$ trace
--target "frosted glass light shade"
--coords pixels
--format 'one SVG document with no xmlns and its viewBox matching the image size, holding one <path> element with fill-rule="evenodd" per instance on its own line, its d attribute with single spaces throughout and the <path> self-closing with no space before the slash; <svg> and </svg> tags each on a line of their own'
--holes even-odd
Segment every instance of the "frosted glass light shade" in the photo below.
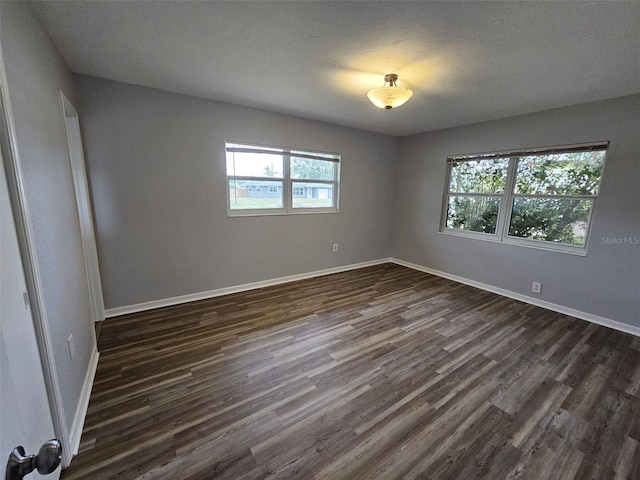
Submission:
<svg viewBox="0 0 640 480">
<path fill-rule="evenodd" d="M 410 89 L 402 88 L 397 86 L 396 82 L 398 78 L 397 74 L 393 73 L 385 75 L 385 87 L 370 90 L 367 95 L 371 102 L 376 106 L 380 108 L 387 109 L 395 108 L 404 104 L 410 99 L 413 93 Z"/>
<path fill-rule="evenodd" d="M 389 109 L 399 107 L 408 101 L 414 93 L 409 89 L 393 86 L 387 86 L 371 90 L 367 94 L 367 96 L 374 105 L 380 108 Z"/>
</svg>

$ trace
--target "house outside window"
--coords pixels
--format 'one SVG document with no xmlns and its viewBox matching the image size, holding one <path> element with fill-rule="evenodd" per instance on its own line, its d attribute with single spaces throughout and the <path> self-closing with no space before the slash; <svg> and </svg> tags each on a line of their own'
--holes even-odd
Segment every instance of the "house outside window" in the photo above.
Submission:
<svg viewBox="0 0 640 480">
<path fill-rule="evenodd" d="M 445 233 L 585 255 L 591 216 L 598 193 L 603 170 L 607 143 L 538 149 L 513 152 L 452 156 L 447 158 L 447 177 L 443 207 L 441 231 Z"/>
<path fill-rule="evenodd" d="M 228 215 L 233 216 L 288 214 L 305 213 L 338 213 L 339 191 L 340 158 L 338 154 L 279 147 L 269 147 L 244 143 L 226 142 L 226 151 Z"/>
</svg>

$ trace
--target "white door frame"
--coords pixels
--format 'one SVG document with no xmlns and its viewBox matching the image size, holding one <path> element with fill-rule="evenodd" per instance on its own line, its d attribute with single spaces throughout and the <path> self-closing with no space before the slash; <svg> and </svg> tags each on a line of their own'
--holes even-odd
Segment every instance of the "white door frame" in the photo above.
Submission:
<svg viewBox="0 0 640 480">
<path fill-rule="evenodd" d="M 59 380 L 55 362 L 40 273 L 37 257 L 34 234 L 31 224 L 24 179 L 21 167 L 14 121 L 9 94 L 8 84 L 1 44 L 0 46 L 0 141 L 16 228 L 31 308 L 36 336 L 55 433 L 56 437 L 62 442 L 63 448 L 62 463 L 64 468 L 70 464 L 73 452 L 63 406 Z"/>
<path fill-rule="evenodd" d="M 105 317 L 103 294 L 97 254 L 97 249 L 91 201 L 88 185 L 84 154 L 82 144 L 78 112 L 61 90 L 60 92 L 64 119 L 76 202 L 76 207 L 79 220 L 87 280 L 93 322 L 103 321 Z"/>
</svg>

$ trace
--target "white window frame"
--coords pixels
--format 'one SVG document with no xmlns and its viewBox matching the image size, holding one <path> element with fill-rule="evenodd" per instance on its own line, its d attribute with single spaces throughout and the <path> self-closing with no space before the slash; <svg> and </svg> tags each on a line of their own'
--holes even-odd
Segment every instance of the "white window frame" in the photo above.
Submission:
<svg viewBox="0 0 640 480">
<path fill-rule="evenodd" d="M 447 161 L 445 184 L 441 214 L 440 233 L 444 234 L 515 245 L 583 256 L 587 255 L 587 247 L 592 223 L 592 219 L 602 180 L 609 142 L 598 142 L 594 143 L 518 150 L 448 156 Z M 462 161 L 505 159 L 509 160 L 504 190 L 502 194 L 461 193 L 466 196 L 489 197 L 500 197 L 500 201 L 495 234 L 454 229 L 446 227 L 449 198 L 450 195 L 458 192 L 450 192 L 451 180 L 451 166 Z M 596 194 L 592 195 L 524 195 L 515 193 L 517 163 L 519 159 L 526 156 L 585 151 L 599 151 L 604 151 L 603 168 Z M 523 238 L 509 235 L 509 230 L 514 198 L 550 198 L 573 199 L 586 199 L 593 200 L 587 223 L 584 244 L 580 245 L 573 245 L 556 243 L 544 240 Z"/>
<path fill-rule="evenodd" d="M 341 155 L 333 152 L 322 152 L 299 148 L 262 145 L 238 141 L 225 141 L 225 165 L 227 153 L 238 151 L 253 153 L 281 154 L 283 158 L 283 172 L 282 177 L 257 177 L 233 175 L 227 170 L 226 181 L 227 215 L 233 217 L 276 215 L 287 215 L 339 213 L 339 205 Z M 278 208 L 246 209 L 231 209 L 230 184 L 232 180 L 239 181 L 251 181 L 260 180 L 272 182 L 282 182 L 282 207 Z M 293 207 L 293 184 L 301 182 L 332 186 L 333 195 L 332 200 L 333 207 Z M 302 178 L 291 178 L 291 157 L 306 158 L 314 160 L 327 161 L 335 163 L 334 176 L 333 180 L 322 180 Z M 268 193 L 274 193 L 272 189 L 277 187 L 268 187 Z"/>
</svg>

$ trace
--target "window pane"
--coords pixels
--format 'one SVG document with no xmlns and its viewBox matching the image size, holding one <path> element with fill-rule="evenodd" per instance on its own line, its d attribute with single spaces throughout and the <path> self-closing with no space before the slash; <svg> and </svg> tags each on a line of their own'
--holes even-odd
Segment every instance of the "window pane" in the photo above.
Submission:
<svg viewBox="0 0 640 480">
<path fill-rule="evenodd" d="M 283 208 L 283 182 L 275 181 L 247 180 L 229 180 L 230 207 L 232 210 L 249 209 L 264 209 Z"/>
<path fill-rule="evenodd" d="M 524 156 L 518 161 L 515 194 L 532 195 L 538 194 L 555 195 L 596 195 L 603 167 L 605 151 L 590 151 L 588 152 L 573 152 L 553 154 Z"/>
<path fill-rule="evenodd" d="M 457 162 L 451 163 L 450 182 L 450 187 L 448 191 L 458 193 L 485 193 L 489 194 L 500 193 L 504 191 L 509 161 L 506 157 L 501 159 L 487 159 Z"/>
<path fill-rule="evenodd" d="M 329 208 L 333 207 L 333 184 L 329 183 L 312 183 L 294 182 L 292 186 L 292 191 L 293 195 L 292 206 L 294 208 Z"/>
<path fill-rule="evenodd" d="M 446 227 L 459 230 L 495 234 L 500 201 L 500 197 L 476 196 L 449 196 L 447 212 Z"/>
<path fill-rule="evenodd" d="M 283 178 L 283 159 L 282 154 L 276 153 L 272 154 L 237 152 L 227 152 L 226 156 L 227 164 L 227 176 L 234 176 L 270 177 L 279 178 Z"/>
<path fill-rule="evenodd" d="M 281 213 L 297 213 L 293 210 L 316 210 L 318 214 L 327 211 L 337 211 L 337 198 L 339 191 L 339 162 L 341 157 L 337 154 L 297 150 L 281 147 L 275 147 L 225 142 L 228 187 L 229 209 L 230 216 L 234 216 L 234 211 L 246 210 L 235 215 L 258 215 L 275 213 L 267 210 L 277 209 Z"/>
<path fill-rule="evenodd" d="M 533 239 L 578 246 L 584 245 L 587 230 L 589 215 L 594 200 L 551 199 L 541 198 L 516 198 L 513 202 L 513 207 L 509 229 L 509 236 Z"/>
<path fill-rule="evenodd" d="M 303 158 L 292 156 L 291 159 L 291 178 L 298 179 L 326 180 L 333 181 L 335 178 L 335 170 L 338 163 L 331 161 L 326 161 Z"/>
</svg>

